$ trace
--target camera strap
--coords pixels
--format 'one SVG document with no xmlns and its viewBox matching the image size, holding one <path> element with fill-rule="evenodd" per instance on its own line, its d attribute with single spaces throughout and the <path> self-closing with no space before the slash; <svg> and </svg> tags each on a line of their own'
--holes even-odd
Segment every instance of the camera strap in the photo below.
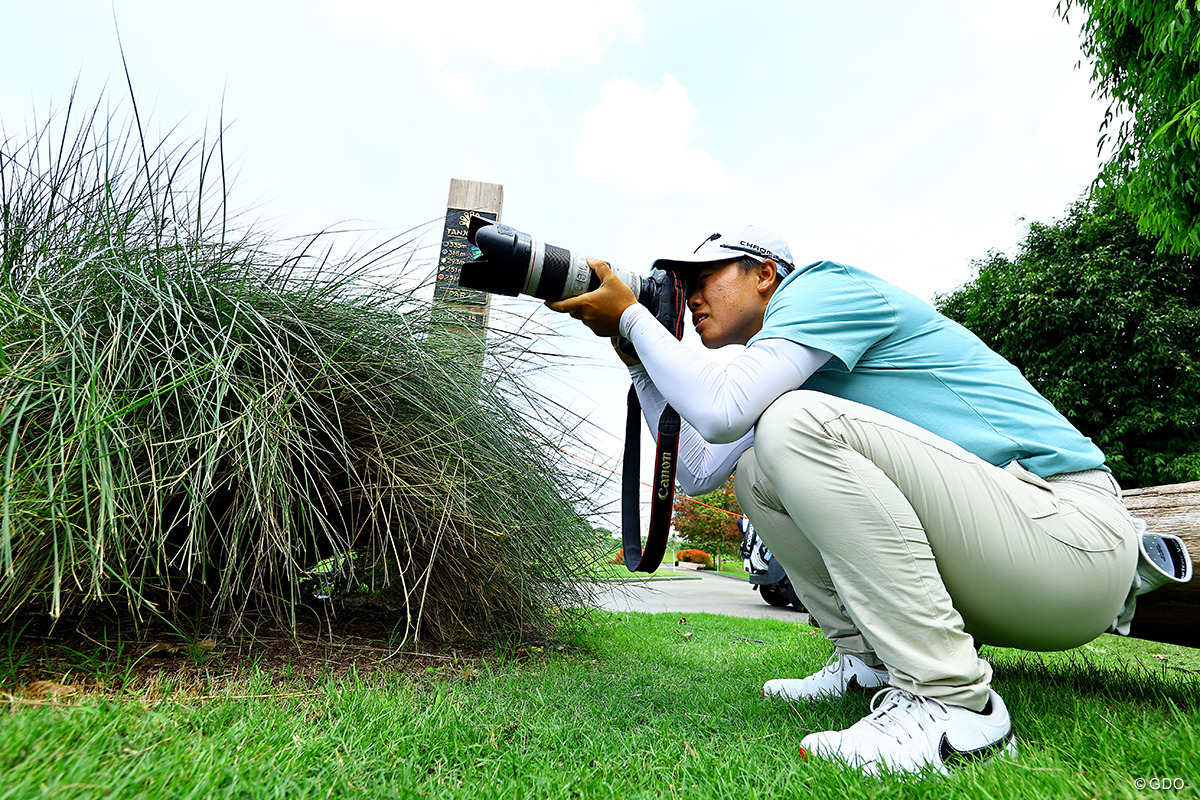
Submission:
<svg viewBox="0 0 1200 800">
<path fill-rule="evenodd" d="M 675 480 L 681 422 L 678 412 L 667 403 L 659 418 L 650 520 L 645 549 L 641 545 L 639 472 L 641 427 L 641 405 L 633 386 L 629 389 L 624 462 L 622 477 L 622 539 L 625 563 L 629 571 L 651 573 L 659 567 L 665 554 L 673 510 Z M 653 270 L 650 282 L 661 289 L 658 302 L 649 305 L 658 321 L 677 339 L 683 339 L 683 315 L 686 299 L 686 287 L 680 275 L 672 271 Z"/>
<path fill-rule="evenodd" d="M 650 521 L 645 548 L 641 544 L 639 473 L 641 429 L 641 406 L 635 391 L 631 386 L 629 393 L 622 484 L 622 539 L 625 564 L 630 571 L 653 573 L 661 563 L 665 553 L 672 515 L 679 436 L 681 424 L 679 414 L 669 404 L 665 407 L 659 419 Z"/>
</svg>

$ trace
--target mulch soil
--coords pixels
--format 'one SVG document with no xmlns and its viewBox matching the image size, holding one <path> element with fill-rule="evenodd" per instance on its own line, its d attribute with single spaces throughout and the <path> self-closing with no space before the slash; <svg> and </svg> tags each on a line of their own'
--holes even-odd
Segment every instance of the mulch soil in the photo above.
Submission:
<svg viewBox="0 0 1200 800">
<path fill-rule="evenodd" d="M 282 691 L 314 687 L 349 675 L 357 679 L 388 676 L 471 675 L 484 647 L 470 642 L 416 643 L 402 635 L 406 621 L 383 609 L 365 606 L 341 609 L 334 617 L 309 612 L 298 616 L 294 626 L 265 614 L 258 618 L 243 616 L 239 624 L 207 625 L 196 632 L 181 632 L 180 627 L 150 616 L 136 621 L 128 615 L 92 612 L 82 617 L 63 617 L 53 623 L 45 613 L 16 617 L 0 631 L 0 706 L 46 705 L 96 695 L 117 699 L 153 702 L 169 694 L 173 697 L 215 698 L 238 695 L 252 679 L 260 688 L 264 681 Z M 514 645 L 510 654 L 518 659 L 543 650 L 536 643 Z"/>
</svg>

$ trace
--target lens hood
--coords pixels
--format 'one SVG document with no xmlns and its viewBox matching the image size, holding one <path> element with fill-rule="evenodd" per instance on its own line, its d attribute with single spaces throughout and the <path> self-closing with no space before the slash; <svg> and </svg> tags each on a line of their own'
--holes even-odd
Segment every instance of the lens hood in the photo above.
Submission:
<svg viewBox="0 0 1200 800">
<path fill-rule="evenodd" d="M 514 296 L 518 295 L 525 283 L 526 272 L 533 255 L 533 242 L 530 236 L 504 225 L 497 224 L 474 215 L 469 225 L 468 241 L 481 251 L 478 257 L 462 265 L 458 282 L 461 286 L 486 292 Z"/>
</svg>

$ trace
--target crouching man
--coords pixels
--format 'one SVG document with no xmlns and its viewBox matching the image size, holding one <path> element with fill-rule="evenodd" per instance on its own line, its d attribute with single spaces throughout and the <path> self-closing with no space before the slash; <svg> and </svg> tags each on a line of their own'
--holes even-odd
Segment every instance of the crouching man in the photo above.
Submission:
<svg viewBox="0 0 1200 800">
<path fill-rule="evenodd" d="M 811 733 L 801 743 L 808 755 L 845 761 L 869 772 L 939 769 L 1016 750 L 1010 717 L 976 645 L 989 644 L 1035 650 L 1068 649 L 1088 642 L 1109 628 L 1130 591 L 1138 554 L 1135 528 L 1101 452 L 1028 383 L 1018 370 L 965 329 L 917 298 L 864 271 L 827 260 L 795 268 L 787 243 L 769 231 L 751 226 L 731 236 L 713 235 L 695 250 L 654 262 L 685 277 L 692 322 L 705 348 L 747 345 L 733 360 L 721 362 L 674 339 L 601 261 L 590 262 L 603 283 L 592 292 L 548 305 L 581 320 L 598 335 L 632 340 L 640 360 L 626 359 L 647 419 L 655 423 L 666 402 L 684 418 L 678 479 L 688 494 L 713 490 L 734 471 L 737 499 L 835 649 L 826 667 L 807 677 L 770 679 L 763 694 L 807 701 L 857 690 L 878 690 L 869 715 L 846 730 Z"/>
</svg>

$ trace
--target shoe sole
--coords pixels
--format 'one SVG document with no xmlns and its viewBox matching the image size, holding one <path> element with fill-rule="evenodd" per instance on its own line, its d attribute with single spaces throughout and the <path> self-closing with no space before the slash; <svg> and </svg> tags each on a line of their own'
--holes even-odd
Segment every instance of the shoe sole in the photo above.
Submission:
<svg viewBox="0 0 1200 800">
<path fill-rule="evenodd" d="M 795 696 L 782 692 L 768 692 L 765 683 L 762 690 L 764 697 L 778 697 L 786 700 L 803 701 L 814 701 L 824 699 L 841 697 L 849 693 L 863 694 L 873 692 L 888 687 L 888 683 L 870 687 L 865 687 L 860 684 L 856 675 L 852 675 L 846 682 L 845 687 L 839 692 L 835 690 L 823 693 L 799 695 Z"/>
</svg>

